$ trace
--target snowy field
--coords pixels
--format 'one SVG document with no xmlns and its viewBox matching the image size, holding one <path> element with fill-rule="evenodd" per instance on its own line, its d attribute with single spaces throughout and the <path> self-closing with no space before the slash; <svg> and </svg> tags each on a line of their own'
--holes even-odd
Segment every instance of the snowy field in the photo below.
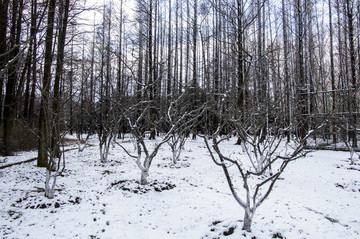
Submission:
<svg viewBox="0 0 360 239">
<path fill-rule="evenodd" d="M 166 145 L 161 148 L 150 169 L 150 186 L 139 186 L 140 172 L 133 160 L 127 156 L 118 145 L 111 149 L 108 163 L 100 164 L 97 142 L 95 136 L 91 141 L 92 146 L 87 147 L 82 153 L 74 150 L 66 152 L 66 168 L 62 177 L 58 177 L 55 198 L 51 200 L 44 198 L 45 169 L 36 167 L 35 161 L 0 169 L 0 238 L 122 238 L 127 239 L 138 238 L 155 239 L 248 238 L 286 238 L 291 239 L 314 238 L 360 238 L 360 165 L 350 165 L 348 160 L 349 152 L 318 151 L 291 163 L 276 185 L 269 197 L 258 209 L 255 215 L 251 233 L 242 231 L 243 210 L 233 198 L 227 185 L 222 169 L 213 163 L 201 139 L 188 141 L 177 165 L 172 165 L 170 148 Z M 1 159 L 0 166 L 37 157 L 35 152 L 28 152 Z M 127 140 L 121 143 L 131 150 L 132 143 Z M 236 147 L 233 141 L 229 141 L 227 148 Z M 68 149 L 77 148 L 76 144 L 66 146 Z"/>
</svg>

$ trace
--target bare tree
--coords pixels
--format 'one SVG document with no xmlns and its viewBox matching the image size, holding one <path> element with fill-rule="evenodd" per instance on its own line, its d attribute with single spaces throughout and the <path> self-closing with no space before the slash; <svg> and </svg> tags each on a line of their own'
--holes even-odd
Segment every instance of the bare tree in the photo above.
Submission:
<svg viewBox="0 0 360 239">
<path fill-rule="evenodd" d="M 319 129 L 322 125 L 313 130 L 309 131 L 301 138 L 289 143 L 285 140 L 288 131 L 292 132 L 291 125 L 284 127 L 280 127 L 276 124 L 272 125 L 265 130 L 264 121 L 258 118 L 259 115 L 256 113 L 246 120 L 250 124 L 245 124 L 239 119 L 232 119 L 225 114 L 219 113 L 219 118 L 223 119 L 215 132 L 211 136 L 211 141 L 207 136 L 203 136 L 206 146 L 214 163 L 222 168 L 229 186 L 232 194 L 235 199 L 244 210 L 243 230 L 251 231 L 253 217 L 257 209 L 271 193 L 275 184 L 290 162 L 306 155 L 307 151 L 304 150 L 306 141 L 315 130 Z M 237 152 L 228 152 L 226 146 L 230 142 L 227 141 L 234 135 L 242 139 L 242 145 Z M 232 130 L 224 136 L 220 136 L 223 128 L 232 125 Z"/>
<path fill-rule="evenodd" d="M 107 162 L 109 152 L 111 143 L 114 137 L 117 133 L 118 124 L 117 119 L 115 116 L 117 111 L 116 102 L 114 96 L 116 97 L 116 93 L 114 94 L 112 78 L 112 71 L 111 58 L 112 54 L 111 43 L 112 17 L 112 3 L 109 5 L 103 5 L 103 16 L 102 25 L 98 33 L 100 41 L 99 51 L 101 55 L 100 69 L 99 76 L 100 80 L 99 91 L 99 101 L 96 105 L 97 122 L 96 123 L 96 132 L 99 140 L 100 160 L 103 163 Z"/>
<path fill-rule="evenodd" d="M 124 115 L 127 119 L 132 133 L 135 138 L 136 144 L 136 152 L 132 153 L 119 143 L 116 143 L 132 158 L 134 158 L 137 165 L 141 172 L 140 184 L 144 185 L 148 183 L 149 170 L 154 159 L 162 145 L 173 139 L 174 135 L 179 135 L 183 136 L 184 133 L 198 124 L 199 118 L 203 115 L 207 108 L 206 105 L 193 109 L 191 105 L 191 101 L 187 101 L 188 105 L 186 106 L 186 110 L 184 110 L 179 113 L 174 110 L 174 106 L 181 101 L 186 102 L 188 95 L 186 91 L 182 95 L 171 103 L 167 111 L 168 128 L 162 137 L 158 138 L 154 141 L 146 141 L 146 134 L 151 132 L 145 131 L 146 117 L 151 109 L 151 102 L 147 101 L 143 101 L 136 104 L 124 111 Z M 143 109 L 140 115 L 134 117 L 133 113 L 134 109 Z"/>
</svg>

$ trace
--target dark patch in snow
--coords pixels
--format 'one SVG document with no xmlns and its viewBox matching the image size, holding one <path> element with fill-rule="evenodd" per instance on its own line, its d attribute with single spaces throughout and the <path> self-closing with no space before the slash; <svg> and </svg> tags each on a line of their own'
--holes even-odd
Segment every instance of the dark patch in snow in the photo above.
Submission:
<svg viewBox="0 0 360 239">
<path fill-rule="evenodd" d="M 102 175 L 109 175 L 113 173 L 112 171 L 108 170 L 104 170 L 102 173 Z"/>
<path fill-rule="evenodd" d="M 157 164 L 158 169 L 159 168 L 167 168 L 176 169 L 187 168 L 191 166 L 189 162 L 182 162 L 178 161 L 175 165 L 174 163 L 160 164 L 161 163 Z"/>
<path fill-rule="evenodd" d="M 344 189 L 344 186 L 338 183 L 336 183 L 336 187 L 340 187 L 340 188 Z"/>
<path fill-rule="evenodd" d="M 75 199 L 74 199 L 70 197 L 69 202 L 73 204 L 80 204 L 81 200 L 81 198 L 79 197 L 75 197 Z"/>
<path fill-rule="evenodd" d="M 82 198 L 78 197 L 72 197 L 71 195 L 67 201 L 66 200 L 56 199 L 56 201 L 54 201 L 50 199 L 44 198 L 44 196 L 32 195 L 27 195 L 27 196 L 20 198 L 14 202 L 11 206 L 13 207 L 27 209 L 40 209 L 55 208 L 55 209 L 59 208 L 63 205 L 73 205 L 80 204 Z"/>
<path fill-rule="evenodd" d="M 15 220 L 20 218 L 22 216 L 22 212 L 14 211 L 15 210 L 10 210 L 9 209 L 8 214 L 11 218 Z"/>
<path fill-rule="evenodd" d="M 355 181 L 352 181 L 348 183 L 344 184 L 336 183 L 335 186 L 339 188 L 343 189 L 347 191 L 354 192 L 360 192 L 360 183 L 358 181 L 354 180 Z"/>
<path fill-rule="evenodd" d="M 228 228 L 227 229 L 227 230 L 223 232 L 224 237 L 225 236 L 228 236 L 234 233 L 234 232 L 236 228 L 236 226 L 232 226 Z"/>
<path fill-rule="evenodd" d="M 272 238 L 278 238 L 285 239 L 287 238 L 280 233 L 278 231 L 276 234 L 275 232 L 272 236 Z"/>
<path fill-rule="evenodd" d="M 237 227 L 237 223 L 234 223 L 224 222 L 220 220 L 215 220 L 209 225 L 210 229 L 210 233 L 201 238 L 204 238 L 202 239 L 209 238 L 222 238 L 222 236 L 227 236 L 232 235 Z"/>
<path fill-rule="evenodd" d="M 360 171 L 360 168 L 350 167 L 346 169 L 351 170 Z"/>
<path fill-rule="evenodd" d="M 212 222 L 213 227 L 214 226 L 222 222 L 223 221 L 215 220 L 216 221 Z"/>
<path fill-rule="evenodd" d="M 338 223 L 340 222 L 336 219 L 326 216 L 325 217 L 326 219 L 333 223 Z"/>
<path fill-rule="evenodd" d="M 96 235 L 89 235 L 89 238 L 94 239 L 98 239 L 101 238 L 96 236 Z"/>
<path fill-rule="evenodd" d="M 244 237 L 247 237 L 247 234 L 245 232 L 241 235 Z M 256 236 L 252 236 L 251 239 L 257 239 L 257 237 Z"/>
<path fill-rule="evenodd" d="M 341 169 L 351 170 L 356 171 L 360 171 L 360 164 L 359 162 L 355 162 L 353 163 L 349 160 L 345 161 L 347 163 L 345 164 L 336 164 L 336 168 Z"/>
<path fill-rule="evenodd" d="M 156 180 L 146 185 L 142 185 L 138 182 L 140 181 L 132 180 L 122 180 L 115 182 L 111 183 L 111 188 L 114 187 L 119 189 L 137 194 L 143 194 L 152 191 L 161 192 L 166 190 L 170 190 L 176 187 L 176 185 L 170 182 L 163 182 Z"/>
</svg>

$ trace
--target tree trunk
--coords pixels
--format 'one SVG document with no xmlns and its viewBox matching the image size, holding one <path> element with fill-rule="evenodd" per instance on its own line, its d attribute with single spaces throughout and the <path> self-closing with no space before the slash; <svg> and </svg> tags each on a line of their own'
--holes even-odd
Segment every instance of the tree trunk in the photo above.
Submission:
<svg viewBox="0 0 360 239">
<path fill-rule="evenodd" d="M 251 232 L 252 221 L 253 219 L 254 213 L 250 208 L 246 208 L 245 211 L 243 226 L 242 230 L 247 230 L 245 231 Z"/>
<path fill-rule="evenodd" d="M 51 70 L 52 60 L 53 32 L 55 13 L 56 4 L 56 0 L 50 0 L 49 3 L 48 18 L 46 34 L 45 45 L 45 53 L 44 72 L 42 88 L 41 97 L 41 102 L 39 124 L 39 144 L 37 166 L 40 167 L 46 167 L 47 165 L 48 156 L 47 151 L 49 146 L 48 141 L 49 139 L 48 118 L 51 115 L 49 111 L 49 96 L 51 81 Z"/>
<path fill-rule="evenodd" d="M 35 64 L 34 59 L 34 54 L 36 54 L 35 48 L 36 46 L 37 21 L 37 0 L 32 0 L 31 7 L 31 22 L 30 33 L 29 54 L 29 58 L 27 59 L 28 69 L 26 84 L 25 94 L 24 107 L 23 115 L 26 119 L 30 120 L 30 114 L 29 110 L 31 95 L 30 90 L 33 77 L 32 78 L 33 69 L 32 65 Z"/>
<path fill-rule="evenodd" d="M 1 0 L 0 3 L 0 71 L 4 70 L 4 68 L 7 62 L 7 55 L 5 54 L 7 50 L 7 43 L 6 39 L 7 39 L 8 18 L 8 12 L 9 0 Z M 0 102 L 3 102 L 3 89 L 5 81 L 5 72 L 3 72 L 0 76 Z M 2 107 L 2 103 L 0 103 L 0 123 L 2 120 L 2 113 L 3 109 Z"/>
<path fill-rule="evenodd" d="M 285 92 L 284 113 L 284 121 L 285 125 L 289 125 L 291 123 L 292 119 L 292 107 L 290 93 L 291 85 L 291 80 L 289 72 L 289 58 L 288 60 L 289 54 L 288 46 L 287 21 L 287 16 L 285 2 L 286 1 L 282 0 L 282 6 L 283 36 L 283 40 L 284 68 L 284 78 L 286 82 L 285 81 L 284 88 Z M 290 133 L 287 133 L 287 140 L 289 143 L 290 139 Z"/>
<path fill-rule="evenodd" d="M 12 50 L 11 55 L 12 61 L 9 65 L 8 80 L 6 84 L 6 92 L 4 106 L 4 121 L 3 125 L 4 139 L 3 141 L 4 145 L 4 151 L 5 155 L 11 155 L 11 148 L 12 132 L 16 115 L 17 100 L 16 99 L 16 86 L 18 82 L 18 69 L 20 63 L 17 58 L 20 51 L 19 46 L 20 42 L 21 28 L 22 14 L 23 6 L 23 2 L 24 1 L 20 0 L 20 2 L 17 0 L 13 2 L 12 24 L 10 34 L 10 46 Z"/>
<path fill-rule="evenodd" d="M 302 0 L 296 0 L 296 8 L 295 10 L 297 26 L 297 51 L 296 58 L 297 56 L 296 71 L 298 80 L 297 85 L 297 93 L 298 103 L 297 107 L 298 117 L 298 131 L 300 139 L 302 139 L 305 137 L 305 133 L 307 128 L 305 116 L 306 112 L 306 99 L 307 95 L 306 88 L 305 76 L 304 53 L 304 27 L 303 22 L 304 8 Z"/>
<path fill-rule="evenodd" d="M 193 73 L 192 82 L 192 86 L 194 89 L 197 85 L 198 84 L 197 79 L 197 30 L 197 4 L 198 0 L 194 0 L 194 8 L 193 27 L 193 65 Z"/>
<path fill-rule="evenodd" d="M 32 78 L 31 82 L 32 82 L 30 95 L 29 102 L 28 117 L 34 122 L 35 117 L 34 116 L 35 101 L 37 86 L 37 61 L 36 63 L 37 55 L 37 41 L 36 32 L 34 35 L 33 51 L 32 52 L 33 56 L 32 57 Z M 34 2 L 34 4 L 37 4 L 36 0 Z M 36 9 L 35 8 L 34 13 L 36 13 Z"/>
<path fill-rule="evenodd" d="M 244 74 L 244 60 L 243 51 L 244 47 L 243 36 L 243 18 L 242 20 L 243 10 L 242 1 L 237 0 L 237 22 L 236 26 L 237 32 L 236 31 L 237 43 L 237 49 L 238 49 L 236 62 L 237 72 L 237 107 L 239 114 L 240 120 L 244 120 L 245 110 L 245 98 L 244 91 L 245 93 Z M 236 144 L 237 145 L 241 145 L 242 141 L 240 137 L 238 137 Z"/>
<path fill-rule="evenodd" d="M 55 190 L 56 180 L 57 179 L 56 172 L 52 172 L 51 170 L 47 169 L 46 168 L 46 173 L 45 190 L 45 197 L 50 198 L 48 199 L 53 199 L 54 197 Z M 55 175 L 51 175 L 54 174 L 55 174 Z"/>
<path fill-rule="evenodd" d="M 153 64 L 153 24 L 153 4 L 152 0 L 150 0 L 149 7 L 148 16 L 148 43 L 147 49 L 148 59 L 148 71 L 149 97 L 150 103 L 151 105 L 149 115 L 150 120 L 150 124 L 152 124 L 152 126 L 150 130 L 150 134 L 149 139 L 151 140 L 155 139 L 156 133 L 156 125 L 154 124 L 156 116 L 155 94 L 153 93 L 155 92 L 154 81 L 157 80 L 153 78 L 154 65 Z"/>
<path fill-rule="evenodd" d="M 65 0 L 65 3 L 61 3 L 60 12 L 61 27 L 59 31 L 58 39 L 57 56 L 56 69 L 54 85 L 53 94 L 54 99 L 53 100 L 53 107 L 52 112 L 54 117 L 54 121 L 52 124 L 52 141 L 51 150 L 54 151 L 54 156 L 60 159 L 60 131 L 59 127 L 60 121 L 60 115 L 59 117 L 60 111 L 61 100 L 60 93 L 60 82 L 63 72 L 63 67 L 64 53 L 66 34 L 68 20 L 69 8 L 69 0 Z"/>
<path fill-rule="evenodd" d="M 170 97 L 172 89 L 171 90 L 172 83 L 172 79 L 171 81 L 172 76 L 171 72 L 172 66 L 172 53 L 171 55 L 172 49 L 172 29 L 171 24 L 172 26 L 171 18 L 172 12 L 171 1 L 173 0 L 169 0 L 169 11 L 168 36 L 168 63 L 167 68 L 168 66 L 167 73 L 167 96 Z M 176 59 L 175 60 L 176 62 Z"/>
<path fill-rule="evenodd" d="M 328 5 L 329 3 L 329 21 L 330 41 L 330 59 L 331 75 L 330 73 L 331 79 L 332 101 L 332 109 L 333 113 L 335 113 L 336 107 L 336 98 L 335 89 L 336 91 L 335 84 L 335 73 L 334 58 L 334 54 L 333 33 L 332 14 L 331 0 L 329 0 Z M 333 120 L 333 126 L 332 130 L 333 138 L 333 142 L 336 148 L 336 141 L 337 143 L 336 134 L 336 120 Z"/>
<path fill-rule="evenodd" d="M 147 185 L 148 183 L 147 179 L 149 175 L 149 170 L 147 169 L 145 169 L 141 171 L 141 175 L 140 184 L 143 185 Z"/>
<path fill-rule="evenodd" d="M 189 21 L 187 21 L 186 32 L 186 53 L 185 60 L 186 58 L 185 71 L 185 80 L 184 84 L 185 86 L 185 90 L 188 86 L 189 77 L 188 79 L 189 73 L 189 69 L 190 51 L 190 26 Z M 187 15 L 187 19 L 190 19 L 190 7 L 189 0 L 186 1 Z"/>
<path fill-rule="evenodd" d="M 356 112 L 357 112 L 356 91 L 357 86 L 356 79 L 356 55 L 354 43 L 354 24 L 353 22 L 354 18 L 353 9 L 353 5 L 351 1 L 350 0 L 346 0 L 346 6 L 348 22 L 348 28 L 349 44 L 350 56 L 351 88 L 352 88 L 349 93 L 350 93 L 351 97 L 350 102 L 350 123 L 349 138 L 351 141 L 352 147 L 357 147 L 356 128 L 357 117 Z"/>
</svg>

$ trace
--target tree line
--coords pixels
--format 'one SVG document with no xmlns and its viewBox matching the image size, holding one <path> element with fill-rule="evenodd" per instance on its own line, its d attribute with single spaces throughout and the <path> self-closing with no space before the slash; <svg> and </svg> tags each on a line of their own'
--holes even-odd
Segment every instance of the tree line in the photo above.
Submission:
<svg viewBox="0 0 360 239">
<path fill-rule="evenodd" d="M 307 131 L 327 117 L 328 123 L 315 138 L 320 142 L 335 143 L 346 142 L 353 147 L 357 147 L 359 62 L 360 54 L 360 0 L 317 1 L 311 0 L 193 0 L 135 0 L 105 1 L 101 5 L 87 6 L 83 0 L 0 0 L 0 69 L 1 153 L 7 155 L 36 141 L 39 151 L 38 166 L 46 166 L 50 151 L 56 159 L 60 154 L 60 142 L 64 133 L 97 134 L 105 150 L 112 138 L 131 132 L 134 121 L 142 134 L 149 131 L 149 137 L 154 138 L 171 129 L 168 113 L 171 105 L 190 118 L 189 112 L 201 114 L 191 128 L 187 127 L 187 135 L 212 134 L 225 119 L 236 119 L 244 125 L 255 125 L 266 135 L 280 129 L 288 128 L 288 138 L 304 138 Z M 221 131 L 230 131 L 231 123 Z"/>
</svg>

